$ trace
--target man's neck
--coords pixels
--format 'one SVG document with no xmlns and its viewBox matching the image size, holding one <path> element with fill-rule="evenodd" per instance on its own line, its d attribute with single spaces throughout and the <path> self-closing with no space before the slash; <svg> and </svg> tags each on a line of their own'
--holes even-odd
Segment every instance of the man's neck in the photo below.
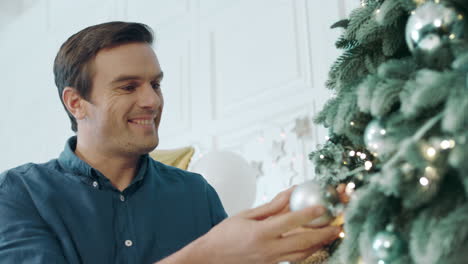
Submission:
<svg viewBox="0 0 468 264">
<path fill-rule="evenodd" d="M 109 179 L 113 186 L 122 191 L 127 188 L 137 173 L 139 156 L 131 157 L 133 156 L 121 156 L 100 151 L 96 148 L 90 147 L 94 144 L 87 144 L 78 138 L 75 153 L 78 157 L 94 168 L 101 172 L 103 175 Z"/>
</svg>

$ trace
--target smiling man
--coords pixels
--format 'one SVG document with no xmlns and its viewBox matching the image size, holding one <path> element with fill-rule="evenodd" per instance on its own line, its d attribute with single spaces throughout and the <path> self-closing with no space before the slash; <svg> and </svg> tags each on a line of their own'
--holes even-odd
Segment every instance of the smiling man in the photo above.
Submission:
<svg viewBox="0 0 468 264">
<path fill-rule="evenodd" d="M 309 208 L 296 212 L 289 212 L 288 203 L 292 188 L 280 194 L 271 202 L 228 218 L 215 190 L 199 175 L 167 166 L 151 159 L 148 154 L 158 146 L 158 130 L 164 104 L 161 88 L 163 73 L 152 47 L 153 37 L 150 28 L 140 23 L 110 22 L 89 27 L 73 35 L 61 46 L 54 63 L 55 79 L 60 98 L 70 118 L 72 129 L 77 134 L 68 140 L 60 157 L 43 164 L 26 164 L 0 174 L 0 259 L 2 263 L 154 263 L 164 264 L 203 263 L 222 263 L 267 264 L 304 258 L 335 238 L 340 230 L 332 227 L 296 232 L 296 228 L 323 214 L 324 208 Z"/>
</svg>

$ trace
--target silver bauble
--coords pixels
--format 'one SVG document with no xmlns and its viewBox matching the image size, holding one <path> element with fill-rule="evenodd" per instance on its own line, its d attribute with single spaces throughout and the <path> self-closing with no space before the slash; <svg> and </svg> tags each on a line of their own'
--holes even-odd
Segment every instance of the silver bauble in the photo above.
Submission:
<svg viewBox="0 0 468 264">
<path fill-rule="evenodd" d="M 375 156 L 379 156 L 384 151 L 388 148 L 388 142 L 386 142 L 386 138 L 387 132 L 384 126 L 382 121 L 378 120 L 372 120 L 368 125 L 365 130 L 364 135 L 364 141 L 368 150 Z"/>
<path fill-rule="evenodd" d="M 420 51 L 424 54 L 430 54 L 439 49 L 444 43 L 448 43 L 455 40 L 464 38 L 464 29 L 465 25 L 464 16 L 456 10 L 441 3 L 428 2 L 423 4 L 413 11 L 407 22 L 405 33 L 406 41 L 411 52 Z"/>
<path fill-rule="evenodd" d="M 296 187 L 291 195 L 290 200 L 290 211 L 296 211 L 301 210 L 305 208 L 319 205 L 324 207 L 328 209 L 326 213 L 320 217 L 313 220 L 306 225 L 308 227 L 319 227 L 327 225 L 329 222 L 335 218 L 335 207 L 339 202 L 339 196 L 336 190 L 332 186 L 328 186 L 324 188 L 316 181 L 308 181 L 303 183 Z"/>
<path fill-rule="evenodd" d="M 380 231 L 375 237 L 372 244 L 373 254 L 378 260 L 382 260 L 385 263 L 390 262 L 395 259 L 402 254 L 404 247 L 404 243 L 400 236 L 397 233 L 388 231 Z"/>
</svg>

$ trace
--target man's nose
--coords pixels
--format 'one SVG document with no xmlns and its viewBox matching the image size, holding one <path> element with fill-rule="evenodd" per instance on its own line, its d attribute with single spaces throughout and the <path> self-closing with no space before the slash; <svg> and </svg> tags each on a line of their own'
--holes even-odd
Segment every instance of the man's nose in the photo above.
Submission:
<svg viewBox="0 0 468 264">
<path fill-rule="evenodd" d="M 160 107 L 161 103 L 162 105 L 162 100 L 161 96 L 163 96 L 155 90 L 150 83 L 146 83 L 142 88 L 140 91 L 138 100 L 139 102 L 139 107 L 155 110 Z"/>
</svg>

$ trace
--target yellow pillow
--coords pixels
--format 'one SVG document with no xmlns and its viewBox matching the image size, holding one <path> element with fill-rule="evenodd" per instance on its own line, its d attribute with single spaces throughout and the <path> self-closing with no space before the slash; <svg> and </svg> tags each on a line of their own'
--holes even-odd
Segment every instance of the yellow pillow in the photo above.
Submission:
<svg viewBox="0 0 468 264">
<path fill-rule="evenodd" d="M 155 150 L 149 154 L 152 158 L 163 163 L 167 165 L 173 166 L 185 170 L 187 170 L 189 164 L 194 153 L 194 147 L 184 147 L 184 148 L 169 150 Z"/>
</svg>

